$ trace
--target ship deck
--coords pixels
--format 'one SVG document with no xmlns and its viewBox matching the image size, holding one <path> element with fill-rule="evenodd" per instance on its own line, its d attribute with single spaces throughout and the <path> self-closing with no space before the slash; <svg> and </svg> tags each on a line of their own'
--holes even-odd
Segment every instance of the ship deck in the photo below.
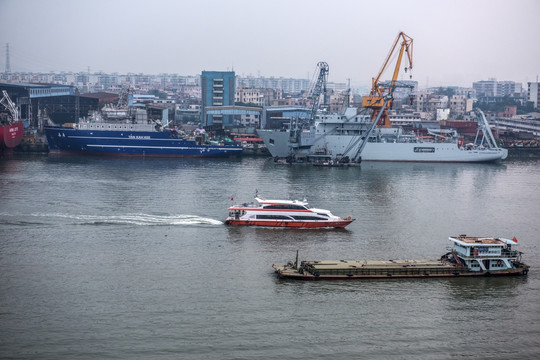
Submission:
<svg viewBox="0 0 540 360">
<path fill-rule="evenodd" d="M 338 270 L 362 268 L 389 268 L 412 267 L 432 267 L 451 266 L 447 263 L 443 263 L 441 260 L 425 259 L 419 260 L 350 260 L 328 261 L 312 261 L 304 262 L 304 266 L 320 270 Z"/>
</svg>

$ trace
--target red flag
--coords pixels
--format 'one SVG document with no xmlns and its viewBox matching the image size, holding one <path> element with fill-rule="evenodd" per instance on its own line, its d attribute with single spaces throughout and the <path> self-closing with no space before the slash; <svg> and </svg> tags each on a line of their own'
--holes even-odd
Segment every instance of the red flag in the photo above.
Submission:
<svg viewBox="0 0 540 360">
<path fill-rule="evenodd" d="M 232 196 L 231 199 L 232 202 L 234 200 Z"/>
<path fill-rule="evenodd" d="M 516 237 L 512 237 L 514 238 L 512 239 L 516 244 L 518 242 Z"/>
</svg>

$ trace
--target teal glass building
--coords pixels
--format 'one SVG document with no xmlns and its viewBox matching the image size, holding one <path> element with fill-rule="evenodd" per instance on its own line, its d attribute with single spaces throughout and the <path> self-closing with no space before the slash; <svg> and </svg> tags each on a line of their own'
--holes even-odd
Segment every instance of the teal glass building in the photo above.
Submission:
<svg viewBox="0 0 540 360">
<path fill-rule="evenodd" d="M 209 115 L 205 112 L 207 107 L 220 106 L 233 106 L 235 97 L 235 71 L 229 71 L 223 72 L 217 71 L 203 71 L 201 77 L 201 89 L 202 93 L 201 106 L 201 123 L 203 127 L 212 129 L 231 127 L 235 124 L 233 115 Z"/>
</svg>

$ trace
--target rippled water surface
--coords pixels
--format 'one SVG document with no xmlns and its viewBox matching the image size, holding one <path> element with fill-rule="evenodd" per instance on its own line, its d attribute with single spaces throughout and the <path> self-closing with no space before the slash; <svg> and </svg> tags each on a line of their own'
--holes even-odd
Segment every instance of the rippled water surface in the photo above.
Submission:
<svg viewBox="0 0 540 360">
<path fill-rule="evenodd" d="M 458 358 L 511 359 L 540 357 L 540 161 L 508 161 L 502 164 L 464 164 L 364 163 L 360 168 L 323 168 L 276 165 L 264 159 L 253 158 L 218 160 L 107 158 L 102 157 L 50 156 L 0 158 L 0 358 L 40 359 L 155 358 L 192 359 L 388 359 L 453 359 Z M 277 280 L 270 265 L 293 260 L 297 249 L 302 260 L 439 258 L 449 247 L 448 235 L 516 236 L 531 271 L 526 278 L 431 279 L 308 283 Z M 225 227 L 222 222 L 232 201 L 251 201 L 257 189 L 262 197 L 301 199 L 339 215 L 357 218 L 346 230 L 310 230 Z"/>
</svg>

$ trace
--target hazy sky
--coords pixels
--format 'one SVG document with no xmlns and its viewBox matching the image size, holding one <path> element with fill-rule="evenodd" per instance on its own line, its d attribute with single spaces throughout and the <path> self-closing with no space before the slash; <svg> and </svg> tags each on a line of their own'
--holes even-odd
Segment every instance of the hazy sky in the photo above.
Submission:
<svg viewBox="0 0 540 360">
<path fill-rule="evenodd" d="M 329 81 L 341 82 L 351 79 L 352 85 L 368 85 L 379 70 L 397 34 L 402 31 L 414 38 L 413 77 L 422 86 L 471 86 L 472 82 L 492 78 L 522 82 L 535 81 L 540 72 L 540 0 L 387 0 L 383 1 L 325 0 L 230 0 L 226 1 L 132 0 L 0 0 L 0 72 L 5 70 L 5 46 L 9 42 L 11 71 L 75 71 L 131 73 L 198 75 L 203 70 L 233 70 L 239 75 L 311 78 L 319 61 L 326 61 L 330 66 Z"/>
</svg>

